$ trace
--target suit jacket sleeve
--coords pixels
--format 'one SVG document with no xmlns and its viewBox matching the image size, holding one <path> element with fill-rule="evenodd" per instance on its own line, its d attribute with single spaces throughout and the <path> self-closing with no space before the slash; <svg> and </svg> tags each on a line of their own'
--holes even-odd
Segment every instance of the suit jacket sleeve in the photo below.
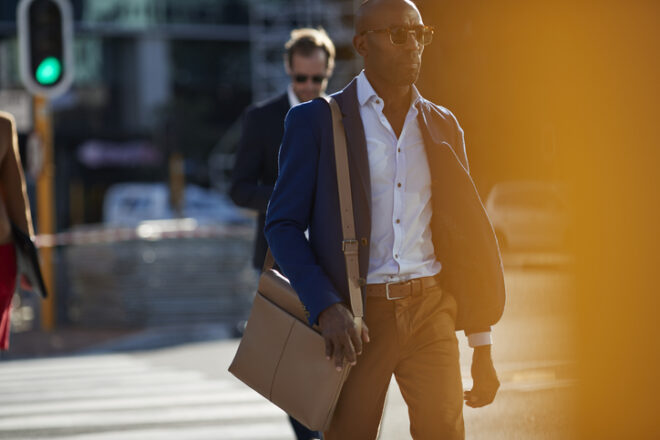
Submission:
<svg viewBox="0 0 660 440">
<path fill-rule="evenodd" d="M 255 111 L 247 110 L 243 117 L 242 132 L 232 176 L 232 182 L 230 190 L 230 197 L 239 206 L 254 209 L 264 214 L 273 189 L 272 185 L 265 184 L 261 181 L 263 172 L 265 154 L 264 147 L 264 142 L 261 142 L 258 135 L 261 129 L 259 120 Z"/>
<path fill-rule="evenodd" d="M 331 305 L 342 301 L 341 297 L 320 265 L 304 233 L 309 226 L 316 189 L 317 173 L 321 143 L 319 119 L 314 117 L 309 105 L 301 105 L 291 109 L 285 121 L 285 131 L 279 155 L 279 175 L 271 198 L 266 217 L 265 234 L 275 260 L 291 283 L 309 313 L 308 317 L 310 324 L 316 323 L 321 312 Z"/>
</svg>

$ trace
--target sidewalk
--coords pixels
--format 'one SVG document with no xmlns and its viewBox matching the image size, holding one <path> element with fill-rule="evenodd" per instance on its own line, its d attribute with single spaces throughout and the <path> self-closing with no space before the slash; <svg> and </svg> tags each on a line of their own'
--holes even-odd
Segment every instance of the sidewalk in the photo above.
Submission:
<svg viewBox="0 0 660 440">
<path fill-rule="evenodd" d="M 212 324 L 205 323 L 195 324 L 175 325 L 122 329 L 99 329 L 79 327 L 69 327 L 59 328 L 51 332 L 46 332 L 39 330 L 32 330 L 13 333 L 10 338 L 10 349 L 6 352 L 0 352 L 0 360 L 23 359 L 69 355 L 74 354 L 94 354 L 116 352 L 128 352 L 157 349 L 198 342 L 220 341 L 232 339 L 237 336 L 235 327 L 230 323 L 219 322 Z"/>
<path fill-rule="evenodd" d="M 30 330 L 10 334 L 10 345 L 9 350 L 0 352 L 0 361 L 14 359 L 18 359 L 59 356 L 71 354 L 83 351 L 140 333 L 143 329 L 95 329 L 71 327 L 59 328 L 49 332 L 38 330 Z"/>
</svg>

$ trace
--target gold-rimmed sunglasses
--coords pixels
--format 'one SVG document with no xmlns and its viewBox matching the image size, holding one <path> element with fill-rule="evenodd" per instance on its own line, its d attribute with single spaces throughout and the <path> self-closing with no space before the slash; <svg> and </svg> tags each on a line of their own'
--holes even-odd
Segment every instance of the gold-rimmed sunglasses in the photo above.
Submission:
<svg viewBox="0 0 660 440">
<path fill-rule="evenodd" d="M 408 27 L 400 26 L 380 29 L 368 30 L 361 32 L 360 35 L 364 35 L 368 33 L 388 33 L 392 44 L 397 46 L 406 44 L 408 40 L 408 34 L 413 33 L 417 42 L 423 45 L 427 45 L 431 43 L 433 37 L 434 29 L 432 26 L 422 25 Z"/>
</svg>

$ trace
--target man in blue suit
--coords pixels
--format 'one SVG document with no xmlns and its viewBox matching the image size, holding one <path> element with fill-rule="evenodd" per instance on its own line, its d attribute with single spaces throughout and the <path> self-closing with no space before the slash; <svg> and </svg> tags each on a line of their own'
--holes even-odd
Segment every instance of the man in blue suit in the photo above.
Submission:
<svg viewBox="0 0 660 440">
<path fill-rule="evenodd" d="M 501 260 L 493 230 L 470 176 L 462 129 L 451 112 L 422 98 L 414 84 L 420 72 L 422 49 L 432 41 L 433 29 L 424 25 L 417 7 L 409 0 L 367 0 L 357 11 L 353 45 L 364 60 L 364 70 L 340 92 L 333 95 L 341 109 L 349 154 L 350 179 L 358 243 L 342 243 L 331 117 L 327 103 L 319 98 L 288 111 L 279 159 L 279 175 L 267 211 L 265 233 L 276 261 L 300 297 L 309 314 L 309 322 L 319 325 L 326 342 L 326 354 L 340 369 L 351 363 L 352 369 L 342 391 L 326 439 L 376 439 L 389 381 L 393 373 L 409 408 L 411 432 L 414 439 L 464 439 L 463 402 L 474 408 L 492 403 L 499 386 L 490 351 L 490 327 L 500 319 L 504 304 L 504 287 Z M 343 250 L 353 246 L 358 246 L 360 280 L 365 308 L 364 326 L 359 334 L 351 313 Z M 463 392 L 455 331 L 463 329 L 474 349 L 472 363 L 473 389 Z"/>
</svg>

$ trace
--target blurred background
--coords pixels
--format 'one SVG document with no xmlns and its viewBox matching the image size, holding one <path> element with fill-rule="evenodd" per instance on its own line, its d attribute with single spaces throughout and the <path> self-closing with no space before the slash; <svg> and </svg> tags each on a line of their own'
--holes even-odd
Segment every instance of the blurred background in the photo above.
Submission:
<svg viewBox="0 0 660 440">
<path fill-rule="evenodd" d="M 660 8 L 658 1 L 546 2 L 418 0 L 424 23 L 435 26 L 434 42 L 426 48 L 418 88 L 425 97 L 452 110 L 465 132 L 472 177 L 491 217 L 503 251 L 508 300 L 503 321 L 494 329 L 494 355 L 503 384 L 497 403 L 481 412 L 465 409 L 470 439 L 660 438 L 656 399 L 659 393 L 657 319 L 660 306 L 656 289 L 658 194 L 657 190 Z M 69 329 L 61 350 L 81 348 L 92 334 L 109 338 L 150 331 L 149 348 L 196 340 L 216 340 L 237 337 L 249 310 L 256 277 L 250 265 L 255 214 L 234 206 L 226 195 L 240 130 L 240 116 L 247 105 L 281 93 L 289 82 L 282 63 L 282 47 L 293 27 L 322 25 L 337 46 L 337 65 L 327 92 L 339 91 L 362 67 L 351 46 L 354 9 L 360 1 L 160 0 L 73 0 L 75 78 L 66 92 L 50 101 L 53 136 L 53 232 L 39 243 L 53 251 L 54 299 L 44 305 L 24 291 L 15 299 L 15 358 L 51 352 L 53 331 Z M 2 0 L 0 7 L 0 109 L 15 114 L 35 220 L 44 214 L 35 194 L 45 158 L 35 140 L 34 101 L 20 80 L 15 0 Z M 390 398 L 382 438 L 405 438 L 407 428 L 402 400 Z"/>
<path fill-rule="evenodd" d="M 293 28 L 309 25 L 327 29 L 337 45 L 337 64 L 329 89 L 336 91 L 360 70 L 351 47 L 353 2 L 288 2 L 212 1 L 204 0 L 182 1 L 86 0 L 70 2 L 74 25 L 72 86 L 49 102 L 52 116 L 54 179 L 46 185 L 56 201 L 52 207 L 38 204 L 36 181 L 44 166 L 44 155 L 31 135 L 36 128 L 32 98 L 21 83 L 16 18 L 18 1 L 3 0 L 0 10 L 0 108 L 15 115 L 36 225 L 41 211 L 50 210 L 55 234 L 54 258 L 56 294 L 49 326 L 75 324 L 110 326 L 168 324 L 224 320 L 240 322 L 249 310 L 255 277 L 248 265 L 255 214 L 235 207 L 226 194 L 240 132 L 240 116 L 248 105 L 281 93 L 290 81 L 283 66 L 283 46 Z M 195 224 L 157 223 L 156 229 L 170 228 L 169 240 L 143 242 L 117 237 L 132 237 L 142 221 L 172 220 L 190 218 Z M 189 267 L 184 278 L 155 261 L 177 265 L 184 254 Z M 206 226 L 205 238 L 179 237 L 182 228 L 190 234 L 199 226 Z M 15 325 L 27 328 L 34 324 L 20 321 L 21 313 L 16 313 Z M 168 286 L 171 296 L 165 299 L 163 286 Z M 24 314 L 34 318 L 31 306 Z M 161 303 L 160 313 L 153 301 Z"/>
</svg>

